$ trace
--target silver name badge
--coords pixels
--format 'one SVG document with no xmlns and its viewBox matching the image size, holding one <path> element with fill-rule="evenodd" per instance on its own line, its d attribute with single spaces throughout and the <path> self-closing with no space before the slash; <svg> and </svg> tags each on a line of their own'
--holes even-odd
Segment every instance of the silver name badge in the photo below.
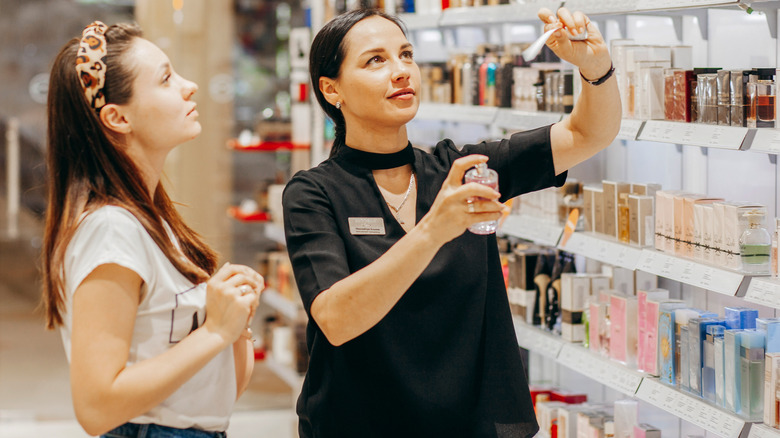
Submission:
<svg viewBox="0 0 780 438">
<path fill-rule="evenodd" d="M 386 235 L 385 227 L 383 218 L 359 217 L 349 217 L 348 222 L 351 235 Z"/>
</svg>

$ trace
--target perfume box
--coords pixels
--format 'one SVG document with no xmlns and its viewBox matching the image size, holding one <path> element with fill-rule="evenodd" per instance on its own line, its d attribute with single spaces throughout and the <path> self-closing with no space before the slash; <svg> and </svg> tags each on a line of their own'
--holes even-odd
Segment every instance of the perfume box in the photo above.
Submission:
<svg viewBox="0 0 780 438">
<path fill-rule="evenodd" d="M 591 274 L 591 284 L 590 295 L 593 297 L 598 297 L 601 292 L 612 288 L 612 280 L 610 276 L 598 274 Z"/>
<path fill-rule="evenodd" d="M 569 342 L 580 342 L 584 341 L 585 331 L 585 325 L 583 319 L 583 313 L 585 309 L 586 301 L 590 295 L 591 285 L 591 279 L 589 275 L 585 274 L 579 274 L 565 273 L 561 275 L 561 302 L 560 300 L 562 325 L 561 326 L 562 338 Z"/>
<path fill-rule="evenodd" d="M 583 206 L 582 210 L 583 224 L 583 231 L 590 232 L 595 232 L 594 212 L 593 205 L 593 201 L 594 191 L 596 187 L 588 185 L 583 187 Z"/>
<path fill-rule="evenodd" d="M 682 194 L 674 197 L 674 222 L 675 254 L 690 257 L 692 254 L 693 230 L 693 206 L 695 202 L 701 199 L 705 199 L 706 195 L 694 194 Z"/>
<path fill-rule="evenodd" d="M 559 407 L 558 411 L 557 430 L 557 438 L 578 438 L 577 431 L 577 419 L 578 413 L 587 411 L 589 407 L 582 404 L 576 404 L 574 405 L 570 404 L 565 406 Z"/>
<path fill-rule="evenodd" d="M 523 249 L 515 248 L 507 257 L 509 272 L 509 287 L 513 287 L 525 290 L 535 289 L 534 279 L 535 269 L 540 252 L 537 248 L 529 248 Z"/>
<path fill-rule="evenodd" d="M 700 228 L 699 249 L 699 259 L 706 263 L 713 263 L 715 250 L 714 247 L 714 235 L 714 208 L 713 204 L 698 204 L 695 207 L 699 213 L 699 221 L 696 226 Z"/>
<path fill-rule="evenodd" d="M 604 195 L 602 187 L 594 187 L 592 191 L 593 225 L 593 232 L 604 234 L 605 232 L 604 205 Z"/>
<path fill-rule="evenodd" d="M 638 423 L 638 403 L 636 400 L 628 399 L 622 399 L 614 401 L 614 409 L 615 437 L 630 437 L 633 432 L 633 426 Z"/>
<path fill-rule="evenodd" d="M 532 402 L 536 408 L 537 403 L 540 402 L 549 401 L 551 393 L 554 388 L 546 386 L 529 385 L 529 390 Z"/>
<path fill-rule="evenodd" d="M 763 423 L 768 426 L 775 428 L 780 428 L 780 353 L 776 352 L 773 353 L 767 352 L 765 356 L 764 394 Z"/>
<path fill-rule="evenodd" d="M 704 363 L 703 347 L 706 339 L 707 327 L 714 325 L 721 325 L 725 327 L 725 321 L 714 318 L 691 318 L 688 323 L 688 332 L 689 338 L 688 342 L 689 352 L 689 391 L 696 395 L 702 396 L 702 370 Z"/>
<path fill-rule="evenodd" d="M 637 348 L 637 361 L 638 369 L 642 371 L 655 371 L 655 365 L 650 363 L 649 354 L 651 350 L 655 351 L 655 345 L 651 346 L 650 336 L 648 332 L 653 326 L 657 331 L 657 319 L 654 323 L 650 320 L 654 316 L 657 318 L 657 313 L 651 316 L 648 311 L 648 301 L 652 300 L 656 303 L 669 299 L 669 290 L 659 289 L 652 291 L 647 291 L 639 289 L 637 292 L 637 337 L 638 341 Z M 655 340 L 656 336 L 651 336 Z"/>
<path fill-rule="evenodd" d="M 741 368 L 740 359 L 741 335 L 746 330 L 725 330 L 724 335 L 724 404 L 726 408 L 734 412 L 738 412 L 741 407 Z"/>
<path fill-rule="evenodd" d="M 714 204 L 716 209 L 722 208 L 723 212 L 722 227 L 721 231 L 722 239 L 723 258 L 721 264 L 727 268 L 732 269 L 740 269 L 741 265 L 739 239 L 743 230 L 743 225 L 742 214 L 747 210 L 751 208 L 762 208 L 761 205 L 747 203 L 727 202 L 718 202 Z"/>
<path fill-rule="evenodd" d="M 687 197 L 684 200 L 684 209 L 683 216 L 684 220 L 683 229 L 683 255 L 689 257 L 695 257 L 695 253 L 697 224 L 696 219 L 695 206 L 699 204 L 711 204 L 718 201 L 724 201 L 720 198 L 709 198 Z M 704 221 L 700 210 L 700 219 L 699 224 Z M 699 241 L 702 240 L 700 236 Z"/>
<path fill-rule="evenodd" d="M 667 308 L 682 307 L 686 305 L 682 300 L 667 300 L 657 301 L 649 298 L 645 305 L 645 321 L 646 327 L 645 332 L 643 356 L 644 362 L 642 365 L 642 370 L 650 375 L 657 376 L 660 374 L 660 365 L 662 361 L 662 353 L 661 348 L 667 347 L 660 339 L 661 306 L 667 306 Z M 638 341 L 642 344 L 642 337 Z"/>
<path fill-rule="evenodd" d="M 633 431 L 633 438 L 661 438 L 661 430 L 655 427 L 648 424 L 640 424 L 634 426 Z"/>
<path fill-rule="evenodd" d="M 553 425 L 557 425 L 558 417 L 558 408 L 565 407 L 565 403 L 552 401 L 546 401 L 544 402 L 538 402 L 536 406 L 536 414 L 538 423 L 541 431 L 544 431 L 548 436 L 552 436 L 551 431 Z"/>
<path fill-rule="evenodd" d="M 712 403 L 716 403 L 716 366 L 715 339 L 723 340 L 724 325 L 709 325 L 706 330 L 706 336 L 702 346 L 702 359 L 701 382 L 702 397 Z"/>
<path fill-rule="evenodd" d="M 602 182 L 603 187 L 604 221 L 604 234 L 618 238 L 618 205 L 621 193 L 630 193 L 630 184 L 625 182 L 607 181 Z"/>
<path fill-rule="evenodd" d="M 765 337 L 765 353 L 780 353 L 780 318 L 758 318 L 756 321 L 756 329 L 764 333 Z"/>
<path fill-rule="evenodd" d="M 730 120 L 731 126 L 739 126 L 743 127 L 747 126 L 748 99 L 747 94 L 747 84 L 749 80 L 750 70 L 732 70 L 730 73 L 730 79 L 729 83 L 730 89 L 730 107 L 731 111 Z"/>
<path fill-rule="evenodd" d="M 719 407 L 725 407 L 725 396 L 724 392 L 725 380 L 725 370 L 724 366 L 725 361 L 724 338 L 725 337 L 721 336 L 714 339 L 714 359 L 715 381 L 715 404 Z"/>
<path fill-rule="evenodd" d="M 675 310 L 682 306 L 677 303 L 670 303 L 668 304 L 660 304 L 659 308 L 658 331 L 658 370 L 660 381 L 669 385 L 675 385 L 676 380 L 675 355 L 676 334 L 675 327 Z"/>
<path fill-rule="evenodd" d="M 635 290 L 642 290 L 651 291 L 658 288 L 658 276 L 640 270 L 636 270 L 634 275 L 635 279 Z"/>
<path fill-rule="evenodd" d="M 755 329 L 757 325 L 758 311 L 757 309 L 745 307 L 735 307 L 729 306 L 724 308 L 724 317 L 727 329 Z"/>
<path fill-rule="evenodd" d="M 655 225 L 654 230 L 655 236 L 654 247 L 659 250 L 663 250 L 665 245 L 665 220 L 664 222 L 666 204 L 665 200 L 666 192 L 658 190 L 655 195 L 655 219 L 654 217 Z"/>
<path fill-rule="evenodd" d="M 716 90 L 717 96 L 717 121 L 719 125 L 724 125 L 729 126 L 731 123 L 731 108 L 730 104 L 731 100 L 730 95 L 730 71 L 724 69 L 717 72 Z"/>
<path fill-rule="evenodd" d="M 643 195 L 628 195 L 629 213 L 629 241 L 640 246 L 653 246 L 654 240 L 654 197 Z"/>
<path fill-rule="evenodd" d="M 656 192 L 662 189 L 661 184 L 654 183 L 631 183 L 630 194 L 635 195 L 640 195 L 653 197 L 655 200 Z"/>
<path fill-rule="evenodd" d="M 676 199 L 686 193 L 682 191 L 665 191 L 661 201 L 664 202 L 663 214 L 664 214 L 663 222 L 665 239 L 663 251 L 670 253 L 674 253 L 676 240 L 675 235 Z M 682 199 L 680 202 L 680 217 L 681 219 L 682 203 Z M 682 222 L 680 221 L 680 226 Z"/>
<path fill-rule="evenodd" d="M 618 266 L 614 266 L 612 272 L 612 288 L 623 294 L 635 296 L 635 270 L 623 268 Z"/>
<path fill-rule="evenodd" d="M 609 319 L 610 317 L 610 357 L 620 362 L 631 366 L 636 363 L 637 333 L 637 301 L 636 297 L 619 294 L 615 294 L 610 297 Z"/>
<path fill-rule="evenodd" d="M 682 325 L 679 330 L 679 358 L 678 375 L 679 387 L 684 390 L 689 391 L 690 389 L 690 359 L 689 338 L 690 340 L 688 325 Z"/>
</svg>

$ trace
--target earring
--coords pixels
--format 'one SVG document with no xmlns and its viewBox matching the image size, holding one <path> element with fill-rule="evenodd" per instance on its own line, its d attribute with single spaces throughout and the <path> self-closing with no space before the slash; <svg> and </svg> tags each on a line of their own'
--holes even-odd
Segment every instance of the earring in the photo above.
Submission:
<svg viewBox="0 0 780 438">
<path fill-rule="evenodd" d="M 341 102 L 339 101 L 337 101 L 335 105 L 338 110 L 342 109 L 341 108 Z"/>
</svg>

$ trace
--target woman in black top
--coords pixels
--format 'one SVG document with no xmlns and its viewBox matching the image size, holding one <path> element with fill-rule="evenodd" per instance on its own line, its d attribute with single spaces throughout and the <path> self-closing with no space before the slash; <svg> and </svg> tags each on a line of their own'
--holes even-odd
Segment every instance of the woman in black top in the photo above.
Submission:
<svg viewBox="0 0 780 438">
<path fill-rule="evenodd" d="M 287 186 L 283 197 L 286 239 L 296 278 L 309 320 L 307 335 L 310 364 L 297 407 L 300 437 L 529 437 L 538 430 L 511 319 L 495 236 L 466 233 L 469 224 L 498 219 L 506 207 L 500 203 L 518 195 L 563 183 L 568 169 L 610 144 L 620 128 L 620 103 L 607 48 L 597 28 L 582 14 L 560 9 L 557 16 L 547 9 L 538 13 L 548 28 L 561 26 L 590 32 L 587 41 L 572 43 L 561 29 L 547 43 L 558 56 L 580 67 L 583 78 L 582 92 L 572 114 L 560 123 L 515 135 L 501 141 L 467 145 L 460 150 L 449 140 L 442 140 L 431 154 L 410 147 L 405 125 L 415 116 L 419 103 L 420 72 L 412 57 L 412 49 L 397 19 L 374 10 L 356 10 L 334 18 L 317 34 L 310 53 L 310 71 L 318 101 L 336 125 L 336 138 L 330 158 L 312 170 L 296 173 Z M 499 190 L 462 182 L 466 170 L 483 161 L 499 173 Z M 484 199 L 470 204 L 471 197 Z"/>
</svg>

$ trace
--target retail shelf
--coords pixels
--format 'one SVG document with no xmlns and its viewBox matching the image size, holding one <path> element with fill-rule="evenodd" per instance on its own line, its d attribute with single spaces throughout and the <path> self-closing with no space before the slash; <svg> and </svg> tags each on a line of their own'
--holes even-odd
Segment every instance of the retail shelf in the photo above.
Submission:
<svg viewBox="0 0 780 438">
<path fill-rule="evenodd" d="M 743 273 L 705 264 L 685 258 L 668 254 L 652 249 L 644 249 L 636 268 L 649 273 L 726 295 L 736 296 L 743 281 L 750 281 L 750 277 Z"/>
<path fill-rule="evenodd" d="M 417 119 L 462 122 L 482 124 L 489 125 L 495 120 L 498 108 L 494 107 L 453 104 L 427 103 L 421 103 L 417 115 Z"/>
<path fill-rule="evenodd" d="M 578 344 L 567 344 L 563 345 L 557 361 L 561 364 L 594 380 L 633 398 L 643 379 L 643 374 L 620 363 L 601 356 Z"/>
<path fill-rule="evenodd" d="M 262 292 L 261 297 L 264 303 L 270 307 L 276 310 L 290 320 L 296 320 L 299 314 L 300 306 L 296 303 L 282 296 L 278 291 L 269 288 Z"/>
<path fill-rule="evenodd" d="M 258 143 L 244 144 L 235 139 L 230 139 L 227 143 L 228 148 L 239 151 L 257 151 L 262 152 L 266 151 L 287 150 L 307 150 L 311 147 L 307 144 L 295 144 L 291 142 L 281 141 L 262 141 Z"/>
<path fill-rule="evenodd" d="M 687 123 L 657 120 L 647 120 L 636 138 L 639 140 L 714 148 L 735 150 L 739 150 L 742 146 L 750 128 L 712 125 L 697 123 Z"/>
<path fill-rule="evenodd" d="M 267 222 L 270 218 L 268 213 L 260 211 L 247 213 L 243 212 L 239 207 L 235 206 L 228 207 L 228 215 L 234 218 L 243 222 Z"/>
<path fill-rule="evenodd" d="M 532 241 L 538 244 L 550 246 L 556 246 L 563 231 L 563 227 L 546 220 L 524 215 L 510 215 L 504 221 L 499 231 L 504 234 Z"/>
<path fill-rule="evenodd" d="M 739 437 L 745 428 L 746 424 L 745 420 L 732 413 L 712 405 L 697 397 L 683 393 L 675 388 L 665 385 L 654 378 L 644 377 L 636 393 L 637 398 L 664 410 L 707 431 L 723 437 Z"/>
<path fill-rule="evenodd" d="M 565 343 L 561 338 L 532 325 L 526 323 L 518 316 L 513 316 L 515 330 L 519 346 L 525 349 L 553 359 L 557 359 Z"/>
<path fill-rule="evenodd" d="M 537 13 L 540 8 L 545 7 L 552 10 L 556 10 L 561 5 L 562 1 L 538 1 L 530 3 L 503 5 L 454 8 L 450 8 L 443 11 L 439 23 L 441 27 L 452 26 L 483 26 L 492 24 L 511 23 L 515 23 L 524 21 L 535 22 L 540 22 Z"/>
<path fill-rule="evenodd" d="M 632 270 L 636 269 L 643 252 L 641 247 L 620 242 L 613 238 L 603 235 L 587 232 L 574 232 L 564 245 L 560 245 L 561 249 L 609 264 Z"/>
<path fill-rule="evenodd" d="M 413 31 L 427 29 L 434 29 L 438 28 L 441 17 L 441 13 L 404 13 L 397 15 L 406 26 L 407 30 Z"/>
<path fill-rule="evenodd" d="M 286 383 L 295 391 L 299 390 L 302 385 L 303 377 L 300 375 L 293 369 L 288 366 L 281 364 L 273 359 L 272 355 L 267 355 L 265 359 L 266 366 Z"/>
<path fill-rule="evenodd" d="M 571 10 L 579 10 L 589 14 L 622 14 L 636 12 L 658 12 L 685 9 L 699 9 L 715 7 L 733 6 L 737 7 L 741 1 L 733 0 L 567 0 L 564 5 Z M 760 0 L 754 2 L 757 4 Z"/>
<path fill-rule="evenodd" d="M 500 108 L 496 114 L 495 125 L 500 128 L 508 130 L 527 130 L 536 128 L 559 122 L 565 115 L 560 113 L 544 112 L 523 111 Z"/>
<path fill-rule="evenodd" d="M 755 129 L 755 135 L 752 140 L 749 151 L 758 152 L 772 154 L 780 154 L 780 129 L 763 129 Z"/>
<path fill-rule="evenodd" d="M 622 119 L 620 130 L 617 136 L 618 139 L 627 140 L 635 140 L 645 121 L 633 119 Z"/>
<path fill-rule="evenodd" d="M 772 428 L 764 424 L 755 423 L 751 427 L 747 438 L 780 438 L 780 430 Z"/>
<path fill-rule="evenodd" d="M 747 301 L 777 309 L 780 309 L 780 279 L 765 277 L 758 277 L 752 279 L 749 284 L 744 298 Z"/>
</svg>

